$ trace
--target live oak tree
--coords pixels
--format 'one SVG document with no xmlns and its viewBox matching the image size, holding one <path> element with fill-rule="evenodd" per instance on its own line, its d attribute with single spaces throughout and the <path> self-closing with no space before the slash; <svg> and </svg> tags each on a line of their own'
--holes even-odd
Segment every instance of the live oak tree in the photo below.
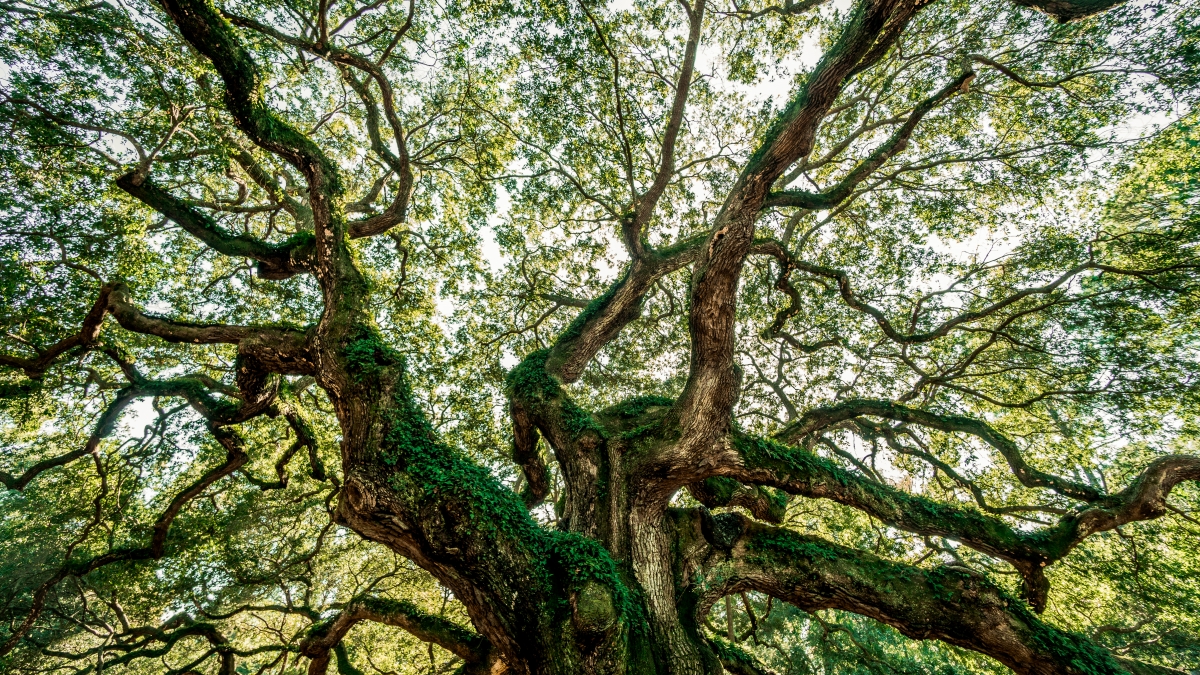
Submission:
<svg viewBox="0 0 1200 675">
<path fill-rule="evenodd" d="M 1097 0 L 963 0 L 543 2 L 105 0 L 88 3 L 3 0 L 0 212 L 3 418 L 0 665 L 10 672 L 279 672 L 647 673 L 884 672 L 1155 673 L 1200 666 L 1200 460 L 1194 449 L 1200 388 L 1200 169 L 1198 6 Z"/>
</svg>

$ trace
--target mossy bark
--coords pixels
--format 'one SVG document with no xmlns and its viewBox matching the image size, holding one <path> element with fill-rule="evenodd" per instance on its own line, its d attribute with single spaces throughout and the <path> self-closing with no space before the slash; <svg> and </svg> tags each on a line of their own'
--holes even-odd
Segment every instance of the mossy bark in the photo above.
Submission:
<svg viewBox="0 0 1200 675">
<path fill-rule="evenodd" d="M 177 340 L 230 342 L 239 345 L 239 384 L 245 402 L 273 400 L 270 373 L 311 374 L 333 403 L 341 429 L 342 484 L 335 516 L 339 522 L 409 558 L 444 584 L 466 608 L 476 632 L 461 632 L 403 606 L 360 599 L 305 640 L 314 668 L 323 672 L 333 654 L 343 666 L 339 635 L 355 620 L 388 621 L 456 651 L 468 672 L 710 675 L 746 667 L 737 652 L 710 641 L 700 628 L 703 616 L 719 596 L 745 589 L 761 590 L 805 608 L 838 607 L 879 619 L 916 638 L 934 637 L 987 653 L 1023 673 L 1121 673 L 1121 666 L 1084 640 L 1043 625 L 1028 609 L 984 581 L 943 570 L 916 569 L 708 508 L 743 507 L 762 520 L 779 521 L 785 501 L 779 491 L 835 499 L 892 516 L 898 526 L 964 536 L 999 553 L 1031 545 L 1010 529 L 956 511 L 932 512 L 925 503 L 862 484 L 814 459 L 740 436 L 731 423 L 739 382 L 733 360 L 736 296 L 741 272 L 771 187 L 786 168 L 811 151 L 817 128 L 849 77 L 878 60 L 923 3 L 870 0 L 858 4 L 839 37 L 752 155 L 707 235 L 658 251 L 640 241 L 623 276 L 583 311 L 551 348 L 529 355 L 508 377 L 507 392 L 514 425 L 514 458 L 525 473 L 527 489 L 519 495 L 436 435 L 413 397 L 403 359 L 380 338 L 367 307 L 371 289 L 356 265 L 337 168 L 312 141 L 277 117 L 266 107 L 258 71 L 231 25 L 209 0 L 163 0 L 163 6 L 188 41 L 211 60 L 225 84 L 227 108 L 248 139 L 292 164 L 307 180 L 313 233 L 277 247 L 230 234 L 137 175 L 121 187 L 172 217 L 215 250 L 256 259 L 269 276 L 311 272 L 320 285 L 325 307 L 319 323 L 306 329 L 238 329 L 168 323 L 134 311 L 115 287 L 105 308 L 128 328 Z M 644 296 L 658 279 L 693 264 L 689 320 L 693 360 L 679 400 L 640 397 L 594 414 L 576 405 L 563 386 L 576 380 L 596 353 L 637 316 Z M 546 439 L 567 488 L 556 529 L 539 525 L 529 514 L 550 492 L 538 439 Z M 1140 487 L 1159 496 L 1200 468 L 1169 465 Z M 350 54 L 314 44 L 301 49 L 322 49 L 341 66 L 374 72 Z M 688 510 L 669 506 L 680 489 L 689 489 L 707 508 Z M 388 218 L 402 218 L 404 202 Z"/>
</svg>

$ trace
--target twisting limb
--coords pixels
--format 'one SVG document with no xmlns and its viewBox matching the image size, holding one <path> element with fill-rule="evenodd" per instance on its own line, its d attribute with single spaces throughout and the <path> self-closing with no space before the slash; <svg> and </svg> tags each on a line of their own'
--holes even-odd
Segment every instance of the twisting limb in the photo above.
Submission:
<svg viewBox="0 0 1200 675">
<path fill-rule="evenodd" d="M 513 459 L 521 468 L 524 477 L 525 485 L 521 492 L 522 500 L 528 508 L 532 508 L 546 499 L 550 492 L 550 471 L 538 448 L 539 435 L 534 418 L 522 400 L 514 399 L 510 401 L 510 415 L 513 425 Z"/>
<path fill-rule="evenodd" d="M 1050 474 L 1029 466 L 1017 444 L 982 420 L 958 415 L 943 415 L 882 400 L 852 399 L 829 406 L 812 409 L 777 433 L 776 437 L 785 442 L 795 444 L 805 437 L 836 424 L 863 416 L 881 417 L 949 432 L 968 433 L 981 439 L 997 450 L 1005 459 L 1020 482 L 1028 488 L 1046 488 L 1072 498 L 1090 502 L 1101 500 L 1105 495 L 1095 487 Z"/>
<path fill-rule="evenodd" d="M 250 258 L 257 261 L 258 276 L 268 279 L 284 279 L 312 269 L 313 239 L 306 234 L 297 235 L 280 244 L 269 244 L 247 234 L 230 234 L 209 216 L 143 177 L 140 182 L 136 173 L 126 173 L 116 180 L 118 187 L 172 221 L 216 251 L 225 255 Z"/>
<path fill-rule="evenodd" d="M 168 535 L 173 521 L 186 504 L 199 495 L 219 479 L 231 474 L 243 465 L 248 459 L 240 438 L 231 430 L 210 424 L 210 430 L 219 443 L 225 448 L 227 455 L 224 463 L 209 470 L 188 487 L 175 496 L 151 527 L 151 536 L 148 544 L 141 547 L 125 547 L 111 550 L 106 553 L 84 560 L 68 561 L 34 592 L 31 605 L 23 622 L 14 629 L 9 637 L 0 647 L 0 656 L 7 654 L 20 642 L 32 627 L 44 609 L 47 596 L 58 583 L 69 576 L 82 576 L 102 567 L 119 562 L 128 562 L 161 558 L 164 554 Z"/>
<path fill-rule="evenodd" d="M 48 368 L 61 356 L 77 348 L 87 349 L 94 345 L 99 336 L 104 317 L 109 307 L 110 296 L 114 289 L 113 284 L 103 284 L 100 288 L 96 301 L 85 317 L 79 332 L 60 341 L 45 349 L 39 350 L 35 357 L 29 358 L 0 354 L 0 366 L 4 366 L 22 369 L 27 377 L 34 380 L 40 379 Z"/>
<path fill-rule="evenodd" d="M 975 76 L 973 71 L 968 70 L 956 78 L 935 94 L 921 102 L 913 111 L 901 127 L 894 132 L 892 136 L 835 185 L 824 191 L 816 193 L 793 190 L 785 190 L 770 193 L 764 201 L 763 208 L 787 206 L 811 210 L 825 210 L 837 205 L 849 197 L 857 186 L 891 158 L 905 149 L 911 136 L 924 116 L 942 103 L 958 93 L 966 91 Z"/>
<path fill-rule="evenodd" d="M 380 89 L 383 113 L 395 140 L 399 154 L 394 154 L 383 141 L 380 131 L 379 108 L 365 83 L 357 79 L 348 70 L 342 69 L 343 78 L 361 99 L 367 114 L 367 127 L 372 149 L 399 178 L 395 199 L 385 212 L 347 225 L 351 238 L 368 237 L 383 233 L 404 220 L 414 180 L 403 126 L 395 109 L 395 96 L 391 84 L 379 64 L 351 51 L 339 48 L 325 40 L 314 42 L 287 35 L 251 18 L 225 13 L 225 17 L 233 24 L 250 29 L 345 67 L 352 67 L 367 74 Z M 397 35 L 397 40 L 412 22 L 411 10 L 406 24 Z"/>
<path fill-rule="evenodd" d="M 311 659 L 308 675 L 325 675 L 332 650 L 338 646 L 349 630 L 356 624 L 363 621 L 371 621 L 401 628 L 423 641 L 439 645 L 468 663 L 468 672 L 487 672 L 494 660 L 490 646 L 485 638 L 441 617 L 425 612 L 409 602 L 376 597 L 361 597 L 350 601 L 336 616 L 314 625 L 300 644 L 300 653 Z"/>
<path fill-rule="evenodd" d="M 1083 637 L 1055 629 L 1042 621 L 983 577 L 943 567 L 928 570 L 894 562 L 866 553 L 780 528 L 765 526 L 733 514 L 726 514 L 725 538 L 712 542 L 715 549 L 704 568 L 705 583 L 698 591 L 697 611 L 702 613 L 721 596 L 747 589 L 764 592 L 810 612 L 831 607 L 876 619 L 915 639 L 936 639 L 991 656 L 1023 675 L 1117 675 L 1125 672 L 1109 653 Z"/>
<path fill-rule="evenodd" d="M 1044 573 L 1046 566 L 1066 556 L 1076 546 L 1093 533 L 1111 530 L 1130 522 L 1159 518 L 1168 512 L 1166 499 L 1172 488 L 1180 482 L 1200 480 L 1200 458 L 1181 455 L 1164 456 L 1151 463 L 1121 492 L 1108 495 L 1086 507 L 1068 512 L 1056 524 L 1037 530 L 1017 530 L 999 518 L 967 508 L 945 504 L 892 487 L 848 471 L 808 451 L 741 434 L 734 438 L 733 446 L 738 458 L 734 464 L 714 469 L 712 474 L 730 477 L 747 484 L 768 485 L 796 495 L 828 499 L 863 511 L 894 527 L 919 534 L 949 537 L 983 553 L 1008 561 L 1023 577 L 1025 595 L 1037 612 L 1044 608 L 1049 588 Z"/>
<path fill-rule="evenodd" d="M 883 0 L 858 3 L 836 42 L 814 69 L 802 87 L 769 130 L 764 141 L 752 155 L 714 223 L 712 233 L 695 266 L 693 274 L 689 328 L 691 336 L 691 362 L 688 379 L 678 403 L 679 418 L 683 421 L 685 442 L 679 449 L 685 454 L 706 451 L 726 430 L 735 397 L 733 377 L 735 297 L 743 264 L 753 242 L 755 225 L 769 190 L 787 167 L 811 152 L 818 127 L 854 70 L 881 58 L 884 52 L 874 49 L 885 27 L 904 22 L 919 9 L 920 4 Z"/>
<path fill-rule="evenodd" d="M 279 156 L 296 168 L 306 178 L 309 194 L 309 205 L 314 219 L 316 263 L 313 270 L 320 281 L 328 304 L 336 301 L 337 290 L 343 282 L 356 282 L 360 279 L 348 262 L 344 245 L 345 223 L 342 213 L 342 186 L 337 168 L 312 140 L 274 114 L 265 101 L 259 68 L 238 38 L 233 27 L 216 9 L 209 0 L 163 0 L 161 5 L 187 41 L 211 62 L 220 75 L 225 85 L 225 106 L 242 132 L 260 147 Z"/>
<path fill-rule="evenodd" d="M 788 305 L 777 312 L 770 326 L 763 330 L 762 336 L 768 339 L 782 339 L 795 349 L 806 354 L 811 354 L 826 348 L 842 344 L 841 339 L 829 338 L 810 344 L 802 343 L 793 336 L 784 331 L 784 327 L 801 309 L 802 297 L 790 281 L 790 275 L 794 268 L 782 244 L 773 240 L 761 240 L 754 243 L 750 250 L 750 254 L 766 254 L 774 256 L 780 265 L 780 272 L 776 279 L 775 288 L 785 294 L 789 300 Z"/>
<path fill-rule="evenodd" d="M 8 490 L 21 491 L 36 477 L 41 473 L 52 468 L 64 465 L 96 452 L 101 441 L 111 434 L 122 412 L 135 398 L 150 395 L 133 386 L 129 386 L 118 391 L 116 398 L 106 406 L 84 446 L 76 450 L 36 463 L 18 476 L 0 470 L 0 480 Z"/>
<path fill-rule="evenodd" d="M 349 230 L 351 238 L 369 237 L 386 232 L 395 226 L 405 221 L 408 204 L 412 192 L 414 177 L 403 136 L 394 109 L 385 102 L 384 106 L 392 119 L 393 133 L 400 150 L 400 157 L 393 154 L 382 140 L 377 106 L 366 84 L 357 79 L 348 69 L 342 68 L 343 78 L 359 96 L 367 113 L 367 128 L 372 148 L 399 177 L 392 203 L 381 213 L 350 223 Z M 381 90 L 384 97 L 393 96 L 389 86 Z M 388 81 L 380 72 L 375 81 Z"/>
</svg>

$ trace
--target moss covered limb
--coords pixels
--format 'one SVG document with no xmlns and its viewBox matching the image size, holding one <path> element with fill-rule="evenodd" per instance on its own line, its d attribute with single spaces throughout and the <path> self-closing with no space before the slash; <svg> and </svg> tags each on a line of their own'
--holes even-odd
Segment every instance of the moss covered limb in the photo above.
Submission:
<svg viewBox="0 0 1200 675">
<path fill-rule="evenodd" d="M 250 258 L 258 262 L 259 277 L 270 279 L 282 279 L 311 270 L 314 240 L 309 233 L 297 235 L 280 244 L 270 244 L 246 234 L 231 234 L 210 217 L 147 179 L 139 181 L 136 172 L 120 176 L 115 183 L 127 193 L 179 225 L 186 231 L 216 251 L 225 255 Z"/>
<path fill-rule="evenodd" d="M 522 500 L 529 509 L 544 501 L 550 493 L 550 470 L 538 447 L 539 436 L 535 421 L 532 416 L 519 401 L 510 401 L 510 415 L 513 425 L 513 458 L 523 472 L 525 485 L 521 492 Z"/>
<path fill-rule="evenodd" d="M 1052 675 L 1123 675 L 1127 672 L 1108 652 L 1079 635 L 1061 631 L 1039 620 L 1021 601 L 1011 597 L 984 577 L 946 568 L 921 569 L 780 528 L 770 527 L 742 518 L 742 534 L 729 552 L 717 552 L 705 574 L 701 613 L 725 594 L 749 590 L 764 592 L 809 611 L 831 608 L 853 612 L 885 623 L 914 639 L 937 639 L 991 656 L 1021 674 Z"/>
<path fill-rule="evenodd" d="M 1172 488 L 1180 482 L 1200 480 L 1200 458 L 1188 456 L 1165 456 L 1151 463 L 1126 489 L 1096 505 L 1069 513 L 1052 526 L 1030 531 L 1015 529 L 1003 520 L 962 505 L 948 505 L 895 488 L 842 469 L 834 463 L 805 450 L 741 434 L 734 441 L 745 465 L 725 473 L 747 483 L 771 485 L 797 495 L 829 499 L 864 511 L 890 525 L 914 533 L 949 537 L 977 550 L 1010 562 L 1022 575 L 1027 599 L 1039 612 L 1044 608 L 1049 588 L 1044 573 L 1046 566 L 1062 558 L 1090 534 L 1113 529 L 1128 522 L 1158 518 L 1167 512 L 1166 500 Z"/>
<path fill-rule="evenodd" d="M 761 486 L 747 486 L 731 478 L 713 477 L 688 486 L 689 493 L 699 502 L 709 508 L 728 507 L 739 507 L 747 509 L 754 517 L 764 521 L 778 524 L 783 521 L 787 504 L 787 495 L 783 492 Z"/>
<path fill-rule="evenodd" d="M 353 599 L 334 617 L 314 624 L 300 645 L 300 653 L 319 664 L 328 663 L 330 650 L 339 645 L 346 634 L 356 624 L 365 620 L 401 628 L 423 641 L 437 644 L 471 664 L 484 663 L 490 659 L 491 647 L 485 638 L 444 618 L 425 612 L 410 602 L 369 596 Z M 310 668 L 309 675 L 318 675 Z"/>
<path fill-rule="evenodd" d="M 760 146 L 752 155 L 743 172 L 744 177 L 761 176 L 768 188 L 793 163 L 811 151 L 817 129 L 847 80 L 852 74 L 872 64 L 884 55 L 877 47 L 889 26 L 901 26 L 926 3 L 884 1 L 861 2 L 856 5 L 844 29 L 767 132 Z"/>
<path fill-rule="evenodd" d="M 964 506 L 948 505 L 895 488 L 841 468 L 833 462 L 802 449 L 748 436 L 739 436 L 734 443 L 744 462 L 744 468 L 731 471 L 730 476 L 749 483 L 771 485 L 787 492 L 812 498 L 824 498 L 862 510 L 892 526 L 915 533 L 950 537 L 983 552 L 1009 561 L 1023 574 L 1027 596 L 1036 607 L 1044 606 L 1046 589 L 1044 566 L 1068 553 L 1070 543 L 1069 533 L 1050 532 L 1030 533 L 1018 531 L 1001 519 Z"/>
<path fill-rule="evenodd" d="M 628 324 L 640 316 L 642 302 L 656 281 L 680 269 L 696 260 L 705 241 L 704 237 L 693 237 L 656 250 L 642 242 L 643 253 L 632 261 L 619 278 L 600 296 L 589 302 L 566 329 L 557 337 L 546 362 L 546 369 L 563 383 L 571 383 L 578 379 L 589 361 Z"/>
<path fill-rule="evenodd" d="M 309 180 L 311 189 L 321 197 L 327 199 L 340 191 L 337 168 L 308 137 L 276 116 L 265 103 L 262 79 L 257 65 L 240 41 L 231 25 L 208 0 L 164 0 L 161 4 L 187 41 L 212 62 L 225 84 L 225 104 L 242 131 L 259 146 L 280 156 L 297 168 Z M 318 209 L 328 210 L 329 204 L 320 204 L 319 200 L 311 205 L 315 216 Z"/>
<path fill-rule="evenodd" d="M 476 628 L 507 663 L 529 664 L 535 672 L 558 673 L 580 672 L 582 661 L 617 656 L 634 609 L 632 596 L 618 574 L 616 564 L 601 544 L 580 534 L 542 529 L 531 517 L 519 497 L 468 456 L 442 442 L 413 398 L 400 356 L 369 331 L 364 330 L 342 350 L 353 382 L 372 393 L 374 408 L 365 412 L 374 422 L 364 424 L 353 420 L 343 427 L 367 429 L 369 436 L 351 438 L 344 491 L 338 507 L 338 518 L 364 536 L 387 545 L 432 573 L 463 602 Z M 517 388 L 542 386 L 532 377 L 512 384 Z"/>
<path fill-rule="evenodd" d="M 531 354 L 509 373 L 506 384 L 514 435 L 514 460 L 521 466 L 525 476 L 526 487 L 522 496 L 527 504 L 532 505 L 543 500 L 549 492 L 548 468 L 538 449 L 539 434 L 546 439 L 558 462 L 566 487 L 563 521 L 574 531 L 595 535 L 602 464 L 600 448 L 606 435 L 605 430 L 593 415 L 576 404 L 548 370 L 547 363 L 552 351 L 542 350 Z"/>
</svg>

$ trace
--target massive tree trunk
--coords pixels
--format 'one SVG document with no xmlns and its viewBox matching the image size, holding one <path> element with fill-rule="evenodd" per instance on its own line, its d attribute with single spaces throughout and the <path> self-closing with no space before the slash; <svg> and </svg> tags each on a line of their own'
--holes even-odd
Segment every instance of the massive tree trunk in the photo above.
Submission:
<svg viewBox="0 0 1200 675">
<path fill-rule="evenodd" d="M 982 422 L 934 415 L 887 402 L 853 401 L 809 412 L 773 440 L 745 435 L 731 422 L 740 387 L 734 355 L 737 288 L 748 255 L 775 255 L 786 275 L 796 268 L 834 280 L 848 305 L 862 309 L 844 274 L 792 259 L 784 246 L 756 237 L 756 224 L 766 204 L 827 208 L 900 149 L 925 111 L 967 89 L 974 73 L 966 69 L 914 111 L 910 121 L 840 186 L 827 194 L 772 191 L 784 171 L 811 152 L 818 127 L 849 79 L 881 59 L 925 2 L 866 0 L 855 7 L 843 30 L 752 155 L 706 235 L 658 250 L 646 243 L 645 230 L 668 178 L 705 10 L 703 0 L 688 7 L 691 33 L 664 142 L 659 179 L 631 205 L 623 233 L 631 262 L 609 291 L 589 304 L 548 349 L 529 354 L 509 375 L 506 392 L 513 426 L 513 458 L 523 471 L 524 490 L 519 495 L 436 435 L 414 396 L 403 357 L 381 338 L 367 305 L 368 287 L 348 244 L 351 238 L 378 234 L 403 221 L 412 175 L 401 139 L 398 155 L 381 145 L 378 128 L 389 123 L 404 138 L 391 105 L 393 95 L 378 66 L 334 45 L 278 35 L 251 19 L 224 16 L 207 0 L 163 0 L 164 8 L 186 39 L 216 67 L 224 82 L 227 106 L 243 134 L 286 160 L 306 178 L 312 234 L 273 247 L 222 232 L 213 222 L 136 171 L 117 181 L 126 192 L 161 212 L 220 252 L 256 260 L 265 279 L 312 273 L 320 286 L 325 312 L 309 330 L 200 326 L 152 318 L 135 309 L 125 288 L 105 287 L 91 324 L 75 342 L 93 341 L 106 311 L 127 329 L 175 341 L 236 343 L 242 404 L 238 411 L 209 411 L 215 433 L 231 448 L 230 473 L 240 455 L 226 426 L 266 411 L 279 389 L 278 375 L 311 375 L 332 401 L 341 430 L 342 483 L 336 509 L 338 522 L 410 559 L 444 584 L 467 609 L 475 631 L 425 618 L 412 608 L 360 599 L 312 632 L 302 645 L 313 675 L 327 671 L 349 626 L 366 619 L 401 626 L 463 658 L 463 672 L 522 675 L 623 674 L 711 675 L 757 671 L 752 659 L 705 632 L 702 620 L 719 598 L 753 589 L 810 611 L 834 607 L 876 619 L 915 639 L 937 639 L 991 656 L 1019 673 L 1075 675 L 1125 672 L 1112 655 L 1085 639 L 1050 627 L 1037 618 L 1047 591 L 1044 570 L 1089 534 L 1163 514 L 1166 494 L 1179 481 L 1200 479 L 1200 459 L 1174 456 L 1155 463 L 1125 491 L 1112 495 L 1028 468 L 1015 445 Z M 811 452 L 804 442 L 820 429 L 871 416 L 975 435 L 999 449 L 1024 483 L 1052 489 L 1087 504 L 1041 532 L 1017 531 L 997 516 L 939 504 L 846 472 Z M 307 138 L 273 115 L 263 101 L 262 84 L 233 24 L 256 30 L 337 63 L 367 107 L 373 142 L 405 185 L 386 214 L 349 223 L 336 166 Z M 567 392 L 597 352 L 635 318 L 652 284 L 689 265 L 692 270 L 689 304 L 690 372 L 678 400 L 640 396 L 596 412 L 582 409 Z M 905 531 L 951 537 L 1012 564 L 1024 577 L 1026 598 L 1013 598 L 982 577 L 950 567 L 927 569 L 898 563 L 778 527 L 789 496 L 839 501 Z M 545 442 L 565 485 L 556 528 L 541 526 L 529 513 L 550 495 Z M 1111 4 L 1056 2 L 1048 10 L 1068 20 Z M 385 97 L 382 117 L 365 81 L 375 82 Z M 884 327 L 897 342 L 933 339 Z M 672 503 L 683 490 L 704 506 L 685 508 Z"/>
</svg>

